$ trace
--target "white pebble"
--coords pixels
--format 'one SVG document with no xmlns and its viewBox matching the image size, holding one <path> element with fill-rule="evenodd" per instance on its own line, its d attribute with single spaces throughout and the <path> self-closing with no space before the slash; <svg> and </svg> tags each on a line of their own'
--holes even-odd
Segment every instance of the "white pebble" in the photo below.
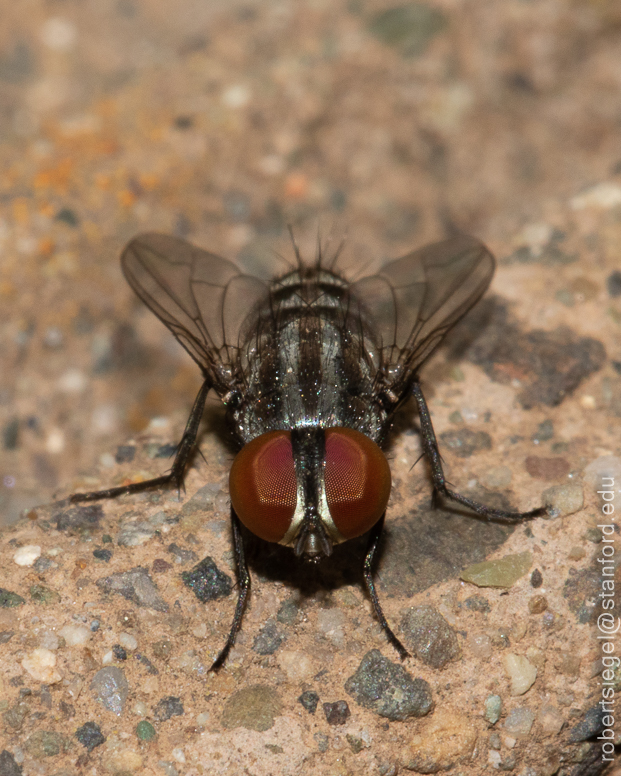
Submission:
<svg viewBox="0 0 621 776">
<path fill-rule="evenodd" d="M 210 716 L 208 712 L 201 712 L 203 713 L 199 713 L 196 717 L 196 724 L 200 726 L 202 726 L 206 725 L 208 721 Z"/>
<path fill-rule="evenodd" d="M 102 664 L 105 666 L 110 665 L 115 662 L 115 658 L 112 650 L 108 650 L 102 657 Z"/>
<path fill-rule="evenodd" d="M 534 683 L 537 676 L 537 669 L 525 656 L 508 653 L 503 656 L 503 664 L 506 672 L 511 682 L 511 696 L 517 696 L 522 695 L 527 692 Z"/>
<path fill-rule="evenodd" d="M 173 758 L 178 762 L 184 764 L 186 763 L 186 758 L 184 753 L 181 748 L 174 748 L 171 753 Z"/>
<path fill-rule="evenodd" d="M 119 644 L 127 650 L 131 651 L 135 651 L 137 649 L 138 643 L 135 637 L 125 632 L 121 632 L 119 636 Z"/>
<path fill-rule="evenodd" d="M 77 369 L 70 369 L 61 376 L 58 381 L 58 388 L 64 392 L 71 394 L 77 394 L 82 392 L 86 387 L 87 383 L 87 379 L 84 373 Z"/>
<path fill-rule="evenodd" d="M 73 624 L 69 624 L 59 630 L 59 635 L 64 638 L 68 646 L 78 646 L 86 643 L 91 637 L 92 633 L 89 628 L 83 625 Z"/>
<path fill-rule="evenodd" d="M 148 715 L 149 711 L 146 703 L 141 701 L 137 701 L 134 705 L 132 709 L 134 714 L 138 716 L 144 717 Z"/>
<path fill-rule="evenodd" d="M 47 684 L 56 684 L 62 680 L 62 675 L 56 667 L 56 656 L 54 652 L 44 648 L 37 648 L 22 660 L 21 664 L 25 671 L 35 680 Z"/>
<path fill-rule="evenodd" d="M 50 650 L 55 650 L 59 648 L 59 636 L 55 632 L 46 630 L 42 632 L 39 636 L 39 643 L 40 647 Z"/>
<path fill-rule="evenodd" d="M 309 679 L 315 672 L 313 665 L 309 657 L 303 652 L 284 650 L 278 656 L 278 661 L 281 668 L 287 676 L 290 681 L 301 681 Z"/>
<path fill-rule="evenodd" d="M 621 204 L 621 186 L 610 182 L 602 182 L 573 197 L 570 201 L 570 205 L 575 211 L 589 207 L 593 207 L 606 209 L 615 207 Z"/>
<path fill-rule="evenodd" d="M 65 447 L 65 437 L 63 431 L 57 428 L 53 428 L 48 435 L 45 442 L 46 451 L 51 454 L 57 454 L 62 452 Z"/>
<path fill-rule="evenodd" d="M 71 21 L 58 17 L 52 17 L 45 22 L 41 30 L 41 38 L 43 42 L 48 48 L 58 51 L 66 51 L 74 46 L 77 35 L 77 30 L 75 26 Z"/>
<path fill-rule="evenodd" d="M 222 101 L 227 107 L 234 108 L 240 108 L 245 106 L 249 102 L 251 94 L 249 89 L 245 85 L 238 84 L 230 87 L 225 90 L 222 95 Z"/>
<path fill-rule="evenodd" d="M 14 562 L 19 566 L 32 566 L 37 559 L 41 556 L 41 547 L 36 545 L 25 545 L 16 551 L 13 557 Z"/>
</svg>

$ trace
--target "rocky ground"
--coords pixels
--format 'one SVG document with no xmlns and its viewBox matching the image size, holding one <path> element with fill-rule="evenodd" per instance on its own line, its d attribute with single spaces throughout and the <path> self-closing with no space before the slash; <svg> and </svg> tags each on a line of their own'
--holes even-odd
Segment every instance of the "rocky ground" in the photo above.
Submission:
<svg viewBox="0 0 621 776">
<path fill-rule="evenodd" d="M 602 688 L 621 688 L 619 668 L 606 666 L 609 625 L 601 601 L 618 602 L 616 511 L 621 503 L 621 13 L 615 0 L 448 0 L 432 3 L 328 2 L 162 3 L 146 0 L 93 3 L 30 1 L 3 5 L 0 38 L 0 515 L 0 776 L 79 773 L 388 775 L 422 773 L 594 776 L 603 773 L 620 728 L 601 711 Z M 186 476 L 186 492 L 164 491 L 79 507 L 61 502 L 69 493 L 145 478 L 165 470 L 200 383 L 196 368 L 159 322 L 138 303 L 120 275 L 118 255 L 129 238 L 146 229 L 176 234 L 232 259 L 264 258 L 294 228 L 308 256 L 320 218 L 323 229 L 349 235 L 343 265 L 349 274 L 460 230 L 484 239 L 500 263 L 490 291 L 424 370 L 423 382 L 450 481 L 467 496 L 524 510 L 548 503 L 549 515 L 512 530 L 447 508 L 431 509 L 429 474 L 421 461 L 415 414 L 407 406 L 397 422 L 389 454 L 394 482 L 377 579 L 387 617 L 413 656 L 402 663 L 384 637 L 361 586 L 362 543 L 351 542 L 315 570 L 293 562 L 292 554 L 248 537 L 253 589 L 237 645 L 220 673 L 207 671 L 228 634 L 236 596 L 228 512 L 228 472 L 233 455 L 216 398 L 209 400 L 200 449 Z"/>
</svg>

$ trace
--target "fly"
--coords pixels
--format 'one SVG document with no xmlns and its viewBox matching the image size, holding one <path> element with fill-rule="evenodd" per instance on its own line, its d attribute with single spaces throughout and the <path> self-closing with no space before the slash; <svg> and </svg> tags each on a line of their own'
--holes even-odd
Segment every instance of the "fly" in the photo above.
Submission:
<svg viewBox="0 0 621 776">
<path fill-rule="evenodd" d="M 377 619 L 402 659 L 409 655 L 386 621 L 375 588 L 372 571 L 381 536 L 391 485 L 391 471 L 383 451 L 395 411 L 413 396 L 418 410 L 423 450 L 431 469 L 434 492 L 487 517 L 516 522 L 543 514 L 545 507 L 522 513 L 493 509 L 457 493 L 447 485 L 429 411 L 419 383 L 419 371 L 447 333 L 479 299 L 491 281 L 496 261 L 483 244 L 465 235 L 433 244 L 384 265 L 377 273 L 349 283 L 334 267 L 323 262 L 320 250 L 314 264 L 305 264 L 293 239 L 297 264 L 271 282 L 245 273 L 232 262 L 173 237 L 151 233 L 134 238 L 121 256 L 122 271 L 133 290 L 175 336 L 201 369 L 203 380 L 169 473 L 143 482 L 71 496 L 73 502 L 110 498 L 170 484 L 182 487 L 185 468 L 194 447 L 207 395 L 213 389 L 224 403 L 228 421 L 239 448 L 230 472 L 231 519 L 239 592 L 230 634 L 212 667 L 213 671 L 223 665 L 239 631 L 250 585 L 240 524 L 262 539 L 291 547 L 296 556 L 312 561 L 331 554 L 335 545 L 368 533 L 363 576 Z"/>
</svg>

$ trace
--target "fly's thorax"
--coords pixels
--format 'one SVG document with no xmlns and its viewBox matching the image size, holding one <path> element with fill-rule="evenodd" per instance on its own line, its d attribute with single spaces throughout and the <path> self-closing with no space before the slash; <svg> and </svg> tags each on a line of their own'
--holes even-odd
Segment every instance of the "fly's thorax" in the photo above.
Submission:
<svg viewBox="0 0 621 776">
<path fill-rule="evenodd" d="M 233 423 L 240 439 L 248 441 L 269 430 L 314 426 L 326 428 L 344 426 L 358 429 L 376 441 L 383 438 L 387 417 L 386 409 L 375 400 L 379 345 L 373 336 L 370 324 L 356 299 L 350 295 L 346 281 L 330 271 L 315 268 L 294 272 L 274 282 L 270 288 L 269 298 L 252 319 L 252 326 L 244 333 L 239 350 L 240 371 L 243 375 L 243 402 L 234 412 Z"/>
<path fill-rule="evenodd" d="M 263 539 L 293 547 L 297 555 L 312 557 L 330 554 L 334 545 L 363 534 L 379 520 L 384 512 L 390 495 L 391 477 L 387 460 L 377 444 L 359 431 L 344 427 L 304 427 L 264 433 L 242 448 L 231 467 L 230 488 L 232 505 L 237 515 L 247 528 Z"/>
</svg>

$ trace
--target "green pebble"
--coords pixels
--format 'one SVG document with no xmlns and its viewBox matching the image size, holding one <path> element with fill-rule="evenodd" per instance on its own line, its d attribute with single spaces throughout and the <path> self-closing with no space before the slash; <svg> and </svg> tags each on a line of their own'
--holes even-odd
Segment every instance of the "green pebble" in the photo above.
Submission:
<svg viewBox="0 0 621 776">
<path fill-rule="evenodd" d="M 495 724 L 499 720 L 502 709 L 502 700 L 500 696 L 496 695 L 490 695 L 485 701 L 485 719 L 492 724 Z"/>
<path fill-rule="evenodd" d="M 527 551 L 522 553 L 509 555 L 499 559 L 473 564 L 465 569 L 460 576 L 462 580 L 472 583 L 480 587 L 490 587 L 509 588 L 529 571 L 532 565 L 532 554 Z"/>
<path fill-rule="evenodd" d="M 156 737 L 156 731 L 152 724 L 145 720 L 140 721 L 136 728 L 136 733 L 138 738 L 143 741 L 149 741 Z"/>
</svg>

